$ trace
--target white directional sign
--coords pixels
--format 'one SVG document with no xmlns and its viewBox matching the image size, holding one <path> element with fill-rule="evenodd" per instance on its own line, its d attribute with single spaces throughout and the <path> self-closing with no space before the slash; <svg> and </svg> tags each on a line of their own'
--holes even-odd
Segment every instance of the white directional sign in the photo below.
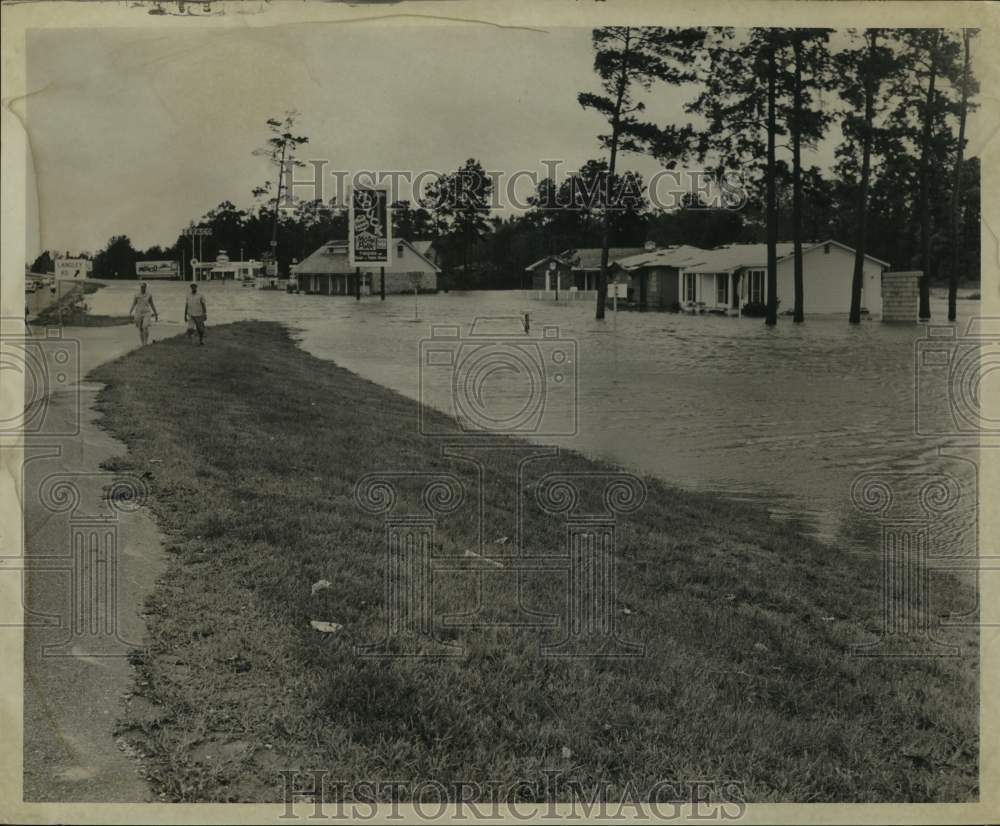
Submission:
<svg viewBox="0 0 1000 826">
<path fill-rule="evenodd" d="M 55 260 L 55 274 L 57 279 L 85 278 L 87 274 L 92 268 L 92 262 L 87 259 L 77 258 L 73 259 L 69 258 L 64 258 Z"/>
</svg>

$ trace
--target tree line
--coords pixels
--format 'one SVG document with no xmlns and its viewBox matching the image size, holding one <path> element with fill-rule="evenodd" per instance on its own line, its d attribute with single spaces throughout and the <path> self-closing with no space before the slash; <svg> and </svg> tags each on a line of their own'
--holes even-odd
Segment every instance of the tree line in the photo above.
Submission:
<svg viewBox="0 0 1000 826">
<path fill-rule="evenodd" d="M 608 174 L 614 177 L 619 151 L 645 152 L 666 162 L 697 160 L 721 171 L 742 169 L 763 215 L 763 235 L 768 248 L 766 324 L 776 324 L 777 241 L 784 228 L 794 244 L 794 321 L 804 318 L 802 244 L 818 229 L 838 229 L 828 235 L 852 239 L 856 252 L 849 320 L 860 321 L 861 276 L 865 253 L 878 254 L 898 267 L 921 269 L 919 316 L 930 318 L 929 283 L 941 273 L 949 278 L 949 317 L 954 320 L 956 287 L 961 276 L 978 277 L 978 164 L 964 160 L 965 122 L 978 89 L 971 70 L 971 46 L 977 30 L 899 29 L 834 30 L 819 28 L 726 28 L 607 27 L 593 31 L 594 65 L 604 94 L 580 93 L 579 104 L 604 116 L 609 130 L 598 137 L 608 153 Z M 662 125 L 643 120 L 644 104 L 636 95 L 662 84 L 682 95 L 684 87 L 695 87 L 684 109 L 696 119 L 691 123 Z M 838 121 L 841 135 L 830 182 L 817 170 L 803 169 L 802 148 L 816 145 Z M 609 235 L 604 231 L 597 318 L 603 318 Z M 816 212 L 832 199 L 841 214 L 826 227 L 818 226 Z"/>
<path fill-rule="evenodd" d="M 596 139 L 604 153 L 561 180 L 541 179 L 525 211 L 500 216 L 491 210 L 493 182 L 480 159 L 470 158 L 451 173 L 433 181 L 420 203 L 393 203 L 394 235 L 412 240 L 433 239 L 445 285 L 460 289 L 502 289 L 528 286 L 524 267 L 541 257 L 570 248 L 602 248 L 597 318 L 603 318 L 610 247 L 685 243 L 708 248 L 739 241 L 768 243 L 768 324 L 776 323 L 776 243 L 788 239 L 794 246 L 794 321 L 802 321 L 808 299 L 803 283 L 802 248 L 806 242 L 836 238 L 856 248 L 850 320 L 860 321 L 861 273 L 865 253 L 892 262 L 894 269 L 920 269 L 920 316 L 929 317 L 930 282 L 948 280 L 950 317 L 954 317 L 956 287 L 961 280 L 979 280 L 980 159 L 965 157 L 967 116 L 974 110 L 978 86 L 970 67 L 976 30 L 721 28 L 603 27 L 592 32 L 594 67 L 600 90 L 580 92 L 577 103 L 607 124 Z M 242 208 L 227 200 L 192 222 L 213 232 L 199 243 L 206 261 L 224 248 L 232 257 L 276 258 L 281 272 L 329 240 L 347 238 L 347 212 L 334 201 L 299 200 L 282 191 L 283 171 L 298 166 L 308 138 L 295 132 L 298 112 L 267 120 L 268 138 L 260 153 L 278 174 L 252 190 L 253 203 Z M 648 182 L 626 166 L 628 157 L 652 156 L 666 168 L 701 167 L 720 180 L 737 171 L 748 188 L 741 209 L 721 207 L 689 192 L 673 210 L 654 208 L 647 197 L 634 197 Z M 115 236 L 93 257 L 95 277 L 133 277 L 135 260 L 188 260 L 200 247 L 180 232 L 173 244 L 136 251 L 127 236 Z M 690 122 L 661 124 L 646 118 L 646 101 L 663 94 L 682 99 Z M 827 170 L 803 163 L 803 152 L 830 136 L 837 137 L 834 164 Z"/>
</svg>

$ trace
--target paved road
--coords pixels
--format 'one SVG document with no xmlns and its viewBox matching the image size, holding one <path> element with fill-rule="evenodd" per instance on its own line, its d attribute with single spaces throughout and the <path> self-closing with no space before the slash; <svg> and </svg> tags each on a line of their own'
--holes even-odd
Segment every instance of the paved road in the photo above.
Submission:
<svg viewBox="0 0 1000 826">
<path fill-rule="evenodd" d="M 99 468 L 101 461 L 125 453 L 125 447 L 96 426 L 92 405 L 100 386 L 80 380 L 92 367 L 126 353 L 139 343 L 134 327 L 65 330 L 62 337 L 79 343 L 80 367 L 49 399 L 41 434 L 26 439 L 24 475 L 25 596 L 24 791 L 25 801 L 144 801 L 152 798 L 136 762 L 119 749 L 113 732 L 126 694 L 131 688 L 133 673 L 125 654 L 144 639 L 142 604 L 166 564 L 157 525 L 143 509 L 128 511 L 126 498 L 120 509 L 110 507 L 105 489 L 117 476 Z"/>
</svg>

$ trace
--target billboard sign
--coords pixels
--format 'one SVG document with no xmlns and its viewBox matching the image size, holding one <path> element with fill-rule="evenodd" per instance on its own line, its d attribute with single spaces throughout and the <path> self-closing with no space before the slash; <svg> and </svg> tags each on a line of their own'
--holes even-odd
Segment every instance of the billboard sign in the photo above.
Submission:
<svg viewBox="0 0 1000 826">
<path fill-rule="evenodd" d="M 353 187 L 350 196 L 349 221 L 349 242 L 348 249 L 350 266 L 379 265 L 388 265 L 391 246 L 391 210 L 389 204 L 389 194 L 387 189 Z"/>
<path fill-rule="evenodd" d="M 75 258 L 63 258 L 55 260 L 55 275 L 57 279 L 62 279 L 85 278 L 92 269 L 92 263 L 89 259 Z"/>
<path fill-rule="evenodd" d="M 135 268 L 137 278 L 178 278 L 178 266 L 176 261 L 136 261 Z"/>
</svg>

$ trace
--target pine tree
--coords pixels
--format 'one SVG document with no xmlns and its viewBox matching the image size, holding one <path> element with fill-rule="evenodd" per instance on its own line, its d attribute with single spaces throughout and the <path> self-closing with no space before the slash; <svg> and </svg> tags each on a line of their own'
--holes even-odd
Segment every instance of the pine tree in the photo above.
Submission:
<svg viewBox="0 0 1000 826">
<path fill-rule="evenodd" d="M 612 200 L 619 151 L 644 151 L 665 152 L 677 134 L 688 134 L 684 130 L 664 129 L 640 121 L 636 115 L 645 109 L 643 102 L 636 99 L 637 88 L 649 90 L 656 79 L 675 84 L 694 78 L 686 59 L 704 35 L 699 29 L 667 29 L 660 27 L 626 27 L 597 28 L 591 33 L 595 53 L 594 68 L 600 79 L 604 95 L 586 92 L 578 94 L 578 101 L 583 108 L 592 109 L 606 118 L 611 133 L 598 136 L 609 154 L 605 190 L 605 205 L 601 236 L 601 262 L 598 284 L 596 317 L 599 321 L 605 317 L 611 214 L 615 207 Z"/>
<path fill-rule="evenodd" d="M 850 32 L 857 45 L 836 55 L 836 65 L 841 82 L 839 93 L 849 107 L 844 116 L 842 126 L 845 142 L 837 151 L 840 156 L 839 171 L 842 177 L 856 174 L 859 182 L 855 212 L 854 235 L 855 252 L 849 315 L 849 323 L 860 323 L 864 267 L 867 252 L 869 195 L 872 173 L 872 156 L 878 128 L 875 119 L 886 107 L 881 94 L 888 81 L 899 71 L 900 65 L 891 46 L 892 30 L 880 29 L 867 29 L 861 32 Z M 860 169 L 854 166 L 860 143 Z"/>
<path fill-rule="evenodd" d="M 961 211 L 962 183 L 966 122 L 969 109 L 969 99 L 977 90 L 971 72 L 971 42 L 978 32 L 968 28 L 963 30 L 962 37 L 963 51 L 962 72 L 959 84 L 960 93 L 959 116 L 959 125 L 952 191 L 950 231 L 951 257 L 949 264 L 948 309 L 948 321 L 955 321 L 960 252 L 959 231 Z"/>
</svg>

